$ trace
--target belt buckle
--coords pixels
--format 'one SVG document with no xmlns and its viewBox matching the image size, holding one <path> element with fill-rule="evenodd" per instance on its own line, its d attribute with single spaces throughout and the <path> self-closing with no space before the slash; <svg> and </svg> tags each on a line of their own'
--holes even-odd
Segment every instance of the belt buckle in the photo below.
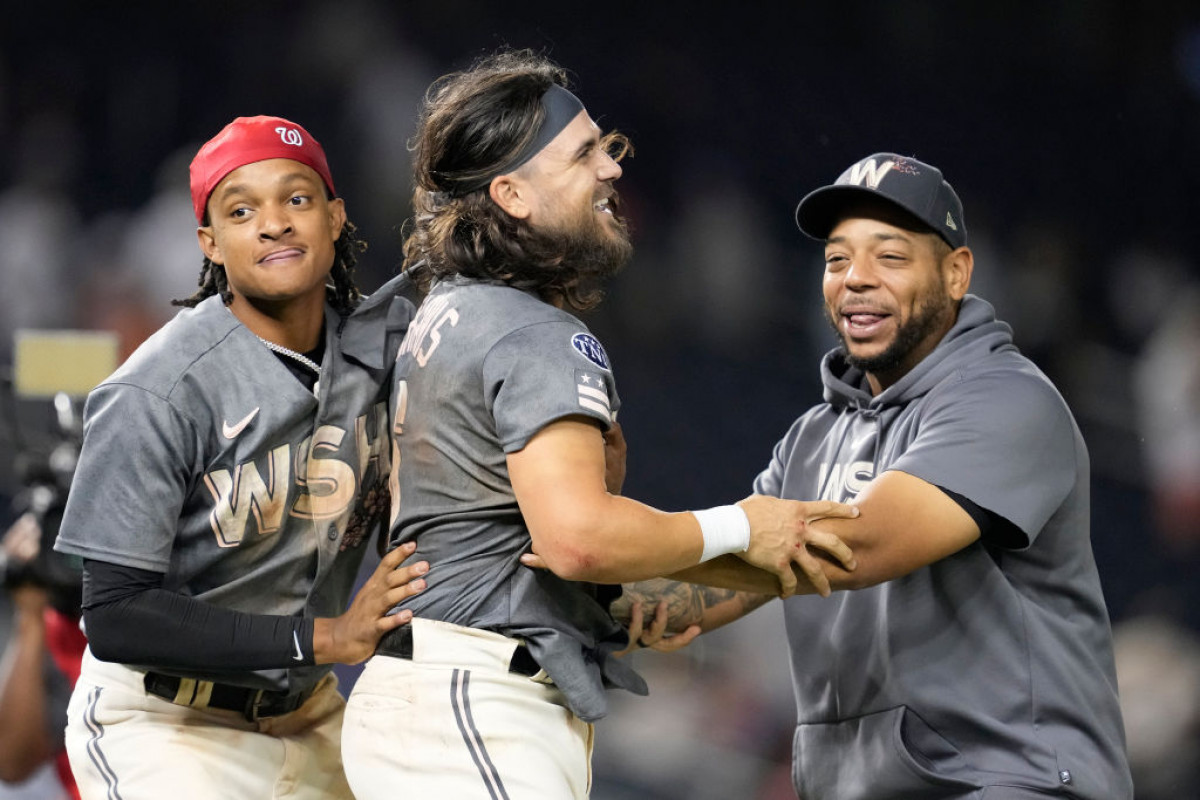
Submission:
<svg viewBox="0 0 1200 800">
<path fill-rule="evenodd" d="M 249 696 L 245 707 L 243 710 L 243 716 L 247 721 L 254 722 L 259 719 L 259 710 L 263 700 L 265 690 L 259 689 Z"/>
</svg>

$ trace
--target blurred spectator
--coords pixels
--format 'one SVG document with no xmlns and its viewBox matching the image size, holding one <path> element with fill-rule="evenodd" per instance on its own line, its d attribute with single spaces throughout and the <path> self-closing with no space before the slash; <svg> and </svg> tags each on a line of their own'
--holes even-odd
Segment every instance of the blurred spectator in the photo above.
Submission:
<svg viewBox="0 0 1200 800">
<path fill-rule="evenodd" d="M 89 255 L 88 269 L 78 277 L 74 323 L 81 328 L 115 332 L 119 340 L 118 362 L 123 362 L 145 339 L 179 311 L 170 301 L 191 295 L 196 290 L 202 259 L 198 252 L 195 237 L 186 233 L 196 227 L 190 198 L 188 164 L 198 145 L 189 145 L 173 150 L 156 169 L 155 192 L 136 210 L 112 209 L 98 216 L 80 234 L 81 250 Z"/>
<path fill-rule="evenodd" d="M 1175 556 L 1200 555 L 1200 283 L 1182 284 L 1177 282 L 1172 285 L 1173 298 L 1158 305 L 1159 325 L 1149 336 L 1136 369 L 1134 386 L 1137 402 L 1137 418 L 1144 441 L 1146 464 L 1157 527 Z M 1186 580 L 1195 583 L 1194 573 Z"/>
<path fill-rule="evenodd" d="M 14 182 L 0 189 L 0 287 L 0 360 L 9 361 L 14 330 L 25 327 L 50 328 L 68 324 L 73 306 L 73 274 L 79 254 L 75 246 L 81 222 L 69 191 L 78 155 L 77 121 L 61 113 L 46 111 L 21 122 L 14 153 L 10 157 L 15 169 Z"/>
<path fill-rule="evenodd" d="M 120 221 L 115 253 L 103 282 L 120 286 L 122 291 L 136 289 L 154 318 L 153 331 L 172 317 L 178 309 L 171 305 L 171 300 L 190 296 L 196 289 L 202 259 L 198 252 L 195 237 L 186 234 L 195 227 L 189 184 L 189 163 L 200 145 L 197 141 L 176 149 L 157 167 L 154 194 L 141 206 Z"/>
<path fill-rule="evenodd" d="M 695 154 L 693 162 L 682 169 L 678 182 L 684 205 L 672 223 L 671 250 L 673 290 L 659 296 L 660 301 L 672 304 L 663 309 L 673 321 L 675 337 L 695 337 L 714 353 L 749 355 L 773 324 L 776 298 L 773 264 L 778 263 L 777 249 L 764 220 L 766 213 L 760 198 L 739 180 L 736 171 L 714 154 Z"/>
<path fill-rule="evenodd" d="M 1194 632 L 1162 616 L 1147 615 L 1130 618 L 1114 628 L 1114 645 L 1122 710 L 1125 720 L 1129 760 L 1139 800 L 1179 800 L 1200 796 L 1200 675 L 1200 640 Z"/>
<path fill-rule="evenodd" d="M 159 281 L 143 282 L 137 272 L 119 268 L 119 255 L 125 247 L 129 212 L 118 210 L 102 215 L 83 231 L 80 237 L 82 249 L 89 253 L 89 269 L 77 277 L 73 326 L 91 330 L 110 331 L 118 335 L 118 363 L 123 362 L 139 344 L 179 310 L 171 306 L 158 292 L 166 287 Z M 178 278 L 177 297 L 189 296 L 195 289 L 200 270 L 197 263 L 189 279 Z M 183 234 L 180 239 L 195 248 L 195 240 Z"/>
</svg>

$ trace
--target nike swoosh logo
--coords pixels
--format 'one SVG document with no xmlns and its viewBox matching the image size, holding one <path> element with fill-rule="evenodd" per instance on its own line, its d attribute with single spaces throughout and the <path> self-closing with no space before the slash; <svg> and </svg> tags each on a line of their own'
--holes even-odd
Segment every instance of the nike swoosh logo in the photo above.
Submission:
<svg viewBox="0 0 1200 800">
<path fill-rule="evenodd" d="M 230 425 L 227 421 L 223 421 L 222 432 L 225 438 L 231 440 L 237 437 L 250 423 L 255 418 L 261 407 L 256 407 L 245 417 L 234 425 Z"/>
<path fill-rule="evenodd" d="M 304 659 L 297 632 L 293 630 L 293 639 L 295 650 L 295 654 L 292 659 L 298 661 L 303 661 Z"/>
</svg>

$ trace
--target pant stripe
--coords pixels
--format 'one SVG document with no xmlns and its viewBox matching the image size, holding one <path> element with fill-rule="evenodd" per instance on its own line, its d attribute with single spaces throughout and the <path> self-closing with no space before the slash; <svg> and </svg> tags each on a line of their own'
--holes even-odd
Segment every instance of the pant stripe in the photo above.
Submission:
<svg viewBox="0 0 1200 800">
<path fill-rule="evenodd" d="M 484 782 L 493 800 L 510 800 L 499 775 L 487 752 L 481 735 L 476 726 L 471 713 L 468 694 L 470 671 L 455 669 L 452 676 L 451 691 L 451 701 L 460 733 Z"/>
<path fill-rule="evenodd" d="M 107 787 L 107 794 L 108 800 L 122 800 L 117 784 L 118 780 L 116 773 L 108 763 L 100 747 L 100 740 L 104 734 L 103 726 L 96 720 L 95 711 L 102 691 L 102 687 L 93 687 L 89 693 L 84 713 L 85 724 L 91 734 L 86 747 L 89 759 L 103 778 Z"/>
</svg>

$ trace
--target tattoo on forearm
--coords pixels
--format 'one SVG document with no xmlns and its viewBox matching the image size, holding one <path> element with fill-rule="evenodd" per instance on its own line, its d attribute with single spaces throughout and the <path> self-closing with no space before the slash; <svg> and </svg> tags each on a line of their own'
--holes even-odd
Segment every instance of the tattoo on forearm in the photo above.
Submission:
<svg viewBox="0 0 1200 800">
<path fill-rule="evenodd" d="M 671 632 L 683 631 L 690 625 L 701 623 L 706 610 L 727 603 L 738 603 L 739 612 L 733 616 L 740 616 L 762 606 L 774 597 L 767 595 L 760 595 L 693 584 L 661 578 L 634 583 L 624 584 L 624 594 L 610 607 L 614 617 L 627 624 L 631 617 L 633 604 L 641 601 L 646 625 L 653 617 L 659 601 L 666 601 L 668 618 L 667 630 Z"/>
<path fill-rule="evenodd" d="M 641 602 L 646 625 L 654 616 L 659 601 L 666 601 L 668 619 L 667 630 L 672 631 L 685 630 L 690 624 L 698 624 L 704 611 L 704 605 L 697 586 L 663 578 L 658 578 L 624 585 L 624 593 L 612 606 L 612 613 L 619 620 L 628 623 L 634 603 Z"/>
<path fill-rule="evenodd" d="M 741 614 L 744 615 L 764 605 L 775 598 L 775 595 L 758 594 L 746 592 L 737 592 L 738 597 L 741 602 L 742 606 Z"/>
</svg>

